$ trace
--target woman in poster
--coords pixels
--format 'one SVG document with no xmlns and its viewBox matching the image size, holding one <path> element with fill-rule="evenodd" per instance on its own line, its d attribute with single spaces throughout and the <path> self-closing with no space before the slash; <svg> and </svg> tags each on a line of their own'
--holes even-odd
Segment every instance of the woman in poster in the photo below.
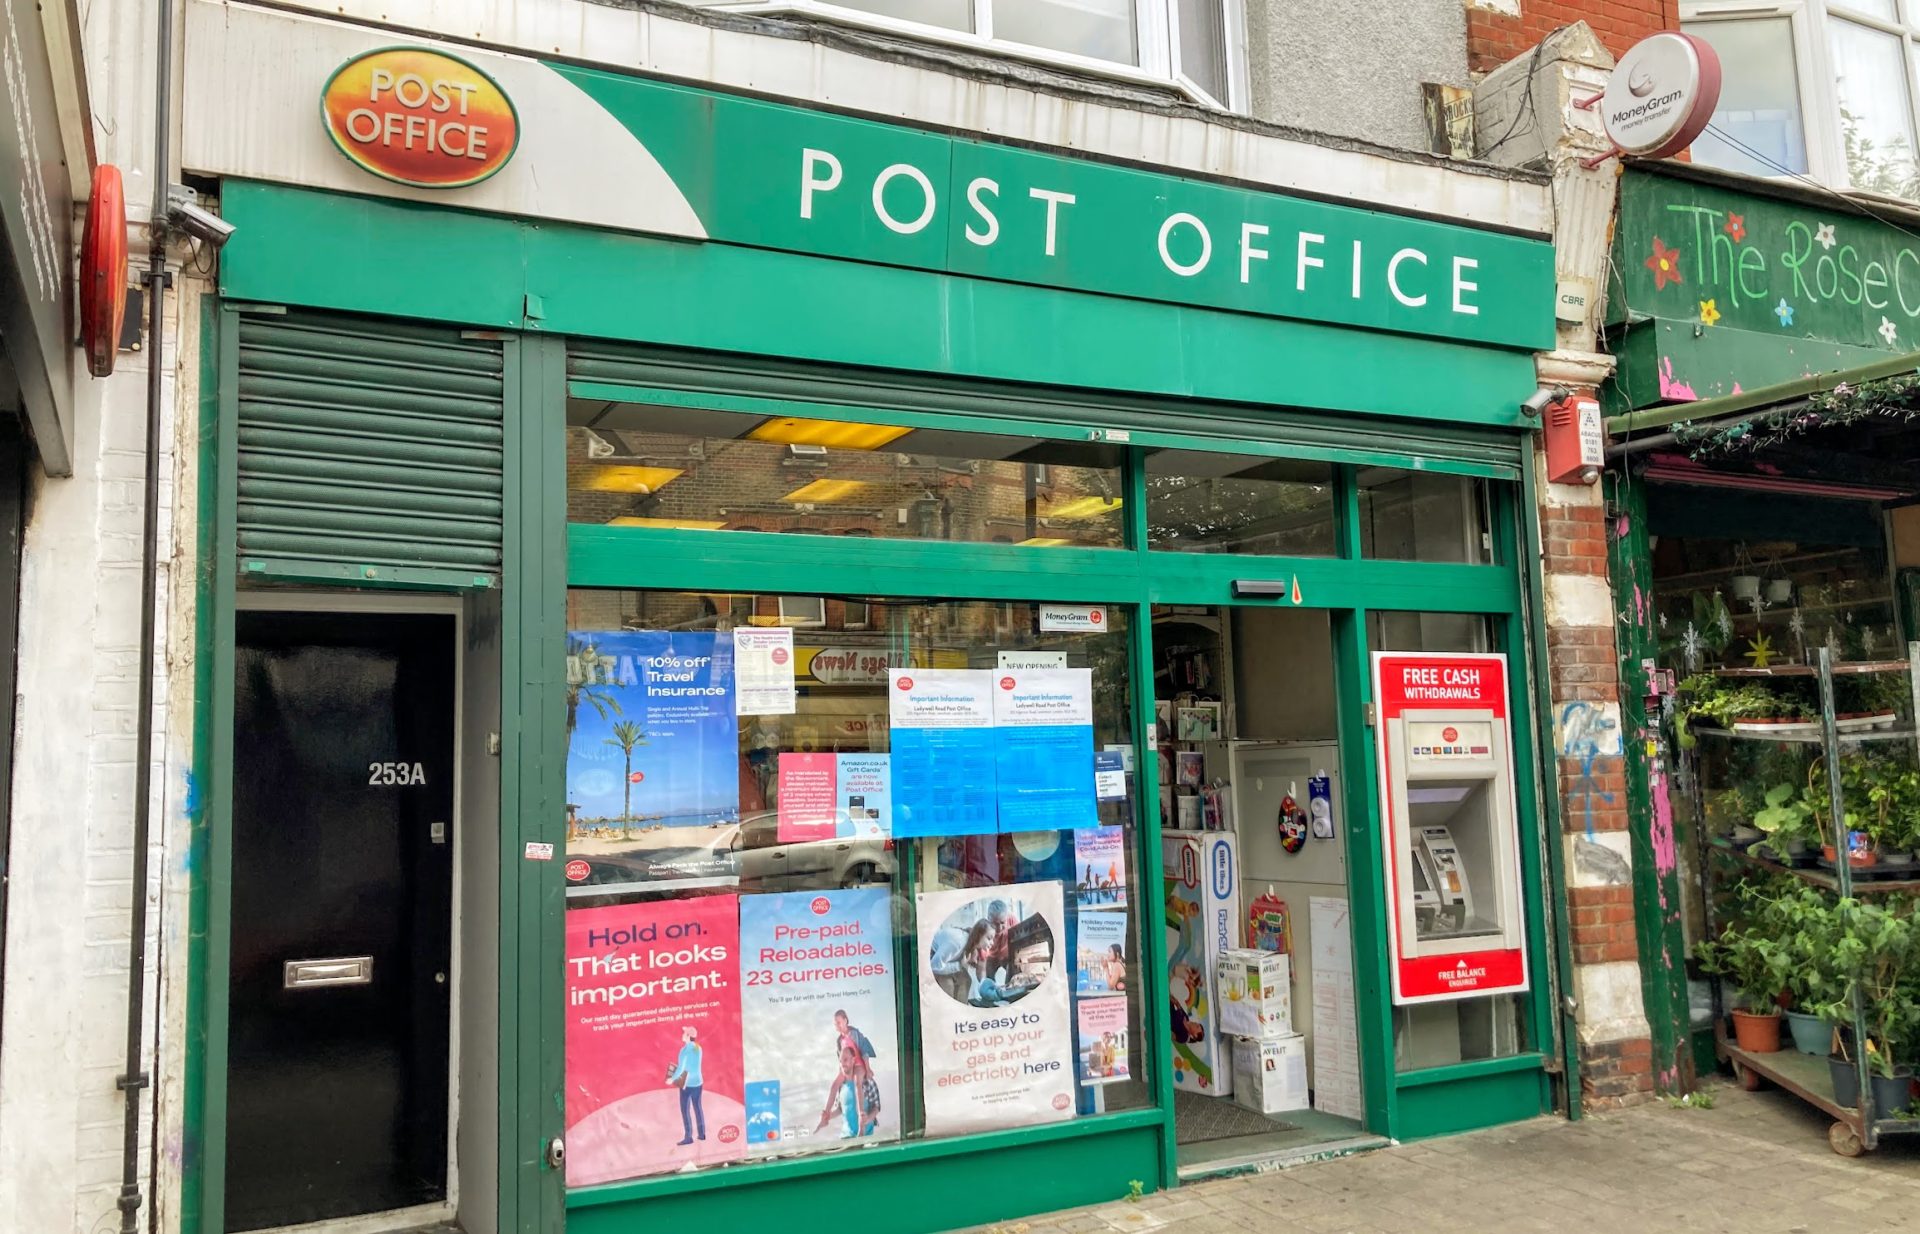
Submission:
<svg viewBox="0 0 1920 1234">
<path fill-rule="evenodd" d="M 834 1015 L 839 1071 L 829 1087 L 829 1098 L 816 1130 L 823 1128 L 836 1113 L 845 1113 L 848 1139 L 871 1135 L 877 1131 L 880 1109 L 880 1088 L 870 1065 L 876 1052 L 865 1034 L 851 1025 L 846 1012 L 837 1010 Z"/>
<path fill-rule="evenodd" d="M 1126 972 L 1127 966 L 1122 944 L 1111 944 L 1102 966 L 1107 989 L 1114 992 L 1123 992 L 1126 988 Z"/>
<path fill-rule="evenodd" d="M 703 1104 L 702 1048 L 697 1041 L 697 1029 L 689 1025 L 681 1031 L 683 1044 L 674 1065 L 667 1074 L 667 1083 L 680 1089 L 679 1105 L 683 1126 L 683 1137 L 678 1146 L 691 1145 L 696 1137 L 703 1142 L 706 1138 Z"/>
</svg>

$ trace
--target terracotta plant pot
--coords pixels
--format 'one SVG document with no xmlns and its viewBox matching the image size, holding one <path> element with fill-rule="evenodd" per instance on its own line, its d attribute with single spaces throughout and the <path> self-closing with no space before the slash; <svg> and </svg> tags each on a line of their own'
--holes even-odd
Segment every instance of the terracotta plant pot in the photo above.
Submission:
<svg viewBox="0 0 1920 1234">
<path fill-rule="evenodd" d="M 1741 1050 L 1751 1053 L 1778 1053 L 1781 1048 L 1782 1016 L 1777 1012 L 1760 1014 L 1736 1009 L 1732 1014 L 1736 1043 Z"/>
<path fill-rule="evenodd" d="M 1850 863 L 1854 868 L 1866 868 L 1877 864 L 1877 855 L 1870 850 L 1865 851 L 1855 851 L 1851 854 Z M 1823 845 L 1822 853 L 1824 858 L 1830 866 L 1837 861 L 1837 848 L 1831 844 Z"/>
</svg>

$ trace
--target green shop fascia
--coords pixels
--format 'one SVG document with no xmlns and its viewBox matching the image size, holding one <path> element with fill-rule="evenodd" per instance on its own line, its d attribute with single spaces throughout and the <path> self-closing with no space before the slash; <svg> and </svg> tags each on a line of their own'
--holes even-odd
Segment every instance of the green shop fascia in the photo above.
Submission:
<svg viewBox="0 0 1920 1234">
<path fill-rule="evenodd" d="M 341 161 L 365 188 L 341 193 L 211 166 L 232 235 L 202 313 L 198 768 L 207 796 L 197 817 L 185 1229 L 227 1230 L 233 944 L 235 663 L 246 612 L 262 594 L 449 595 L 465 606 L 467 743 L 488 743 L 455 831 L 486 859 L 462 870 L 461 1210 L 492 1211 L 498 1230 L 931 1231 L 1155 1190 L 1179 1180 L 1159 802 L 1171 776 L 1155 754 L 1156 617 L 1280 612 L 1324 623 L 1345 850 L 1354 1027 L 1360 1137 L 1418 1138 L 1529 1117 L 1555 1108 L 1567 1037 L 1555 1008 L 1553 805 L 1541 797 L 1542 643 L 1526 398 L 1535 389 L 1534 352 L 1552 347 L 1552 250 L 1546 240 L 1313 201 L 586 69 L 521 61 L 498 82 L 517 110 L 518 146 L 502 173 L 475 187 L 409 196 Z M 1123 836 L 1128 902 L 1125 1100 L 1080 1088 L 1066 1114 L 941 1135 L 921 1079 L 913 925 L 897 922 L 898 1028 L 885 1143 L 566 1186 L 569 1080 L 569 850 L 589 835 L 567 750 L 599 704 L 579 665 L 578 631 L 644 628 L 649 614 L 717 611 L 747 627 L 795 630 L 803 702 L 852 733 L 863 720 L 827 697 L 858 679 L 863 630 L 903 614 L 893 666 L 970 665 L 966 648 L 913 643 L 929 625 L 1015 620 L 1026 638 L 1040 604 L 1113 623 L 1093 657 L 1097 711 L 1131 766 L 1128 791 L 1100 815 Z M 1441 1065 L 1395 1063 L 1410 1027 L 1392 995 L 1369 660 L 1394 616 L 1470 625 L 1479 649 L 1508 655 L 1527 980 L 1499 1049 Z M 524 83 L 537 71 L 591 101 L 656 169 L 658 235 L 488 210 L 483 196 L 555 137 Z M 1457 551 L 1394 553 L 1368 523 L 1385 478 L 1413 476 L 1476 495 L 1480 531 Z M 882 464 L 924 470 L 928 498 L 896 501 L 862 527 L 840 507 Z M 948 850 L 894 842 L 884 870 L 904 905 L 944 884 Z M 989 494 L 1009 467 L 1023 498 L 959 531 L 963 488 Z M 723 456 L 747 459 L 696 508 L 672 503 Z M 708 1045 L 707 1120 L 716 1115 L 722 1041 Z M 1295 504 L 1263 507 L 1263 476 Z M 1270 648 L 1243 637 L 1240 671 Z"/>
</svg>

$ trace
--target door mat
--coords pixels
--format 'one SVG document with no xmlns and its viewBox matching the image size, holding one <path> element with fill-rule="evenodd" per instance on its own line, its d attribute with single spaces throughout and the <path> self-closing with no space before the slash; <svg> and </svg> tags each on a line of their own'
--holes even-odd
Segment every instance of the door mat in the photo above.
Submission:
<svg viewBox="0 0 1920 1234">
<path fill-rule="evenodd" d="M 1182 1145 L 1300 1129 L 1293 1124 L 1259 1114 L 1236 1104 L 1230 1100 L 1176 1089 L 1175 1096 L 1176 1142 Z"/>
</svg>

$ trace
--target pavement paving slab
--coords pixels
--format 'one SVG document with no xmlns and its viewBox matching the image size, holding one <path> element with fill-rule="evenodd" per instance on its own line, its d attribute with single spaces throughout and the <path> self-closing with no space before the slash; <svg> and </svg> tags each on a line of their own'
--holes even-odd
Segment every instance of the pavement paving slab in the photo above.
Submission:
<svg viewBox="0 0 1920 1234">
<path fill-rule="evenodd" d="M 1876 1152 L 1857 1159 L 1840 1158 L 1827 1146 L 1828 1119 L 1785 1093 L 1719 1085 L 1711 1108 L 1673 1108 L 1661 1102 L 1589 1117 L 1577 1123 L 1551 1118 L 1262 1172 L 1202 1181 L 1139 1198 L 977 1228 L 969 1234 L 1107 1234 L 1111 1231 L 1152 1231 L 1156 1234 L 1427 1234 L 1566 1234 L 1920 1234 L 1920 1135 L 1887 1137 Z"/>
</svg>

